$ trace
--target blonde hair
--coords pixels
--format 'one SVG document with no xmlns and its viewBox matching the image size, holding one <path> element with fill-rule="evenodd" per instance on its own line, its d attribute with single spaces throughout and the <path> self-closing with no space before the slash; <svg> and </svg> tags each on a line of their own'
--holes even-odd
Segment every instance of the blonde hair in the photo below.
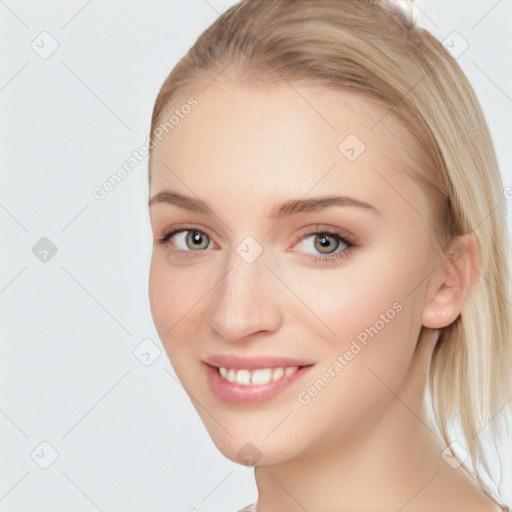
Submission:
<svg viewBox="0 0 512 512">
<path fill-rule="evenodd" d="M 458 318 L 442 330 L 432 358 L 428 383 L 435 420 L 445 444 L 450 445 L 449 424 L 459 426 L 473 467 L 461 466 L 476 486 L 494 501 L 493 493 L 484 480 L 484 474 L 493 480 L 480 434 L 488 426 L 495 447 L 501 431 L 497 416 L 502 411 L 511 412 L 508 403 L 512 394 L 510 364 L 512 360 L 509 240 L 506 221 L 506 202 L 496 157 L 485 118 L 471 85 L 456 61 L 438 40 L 426 30 L 418 27 L 408 30 L 379 0 L 243 0 L 226 11 L 204 32 L 163 83 L 155 103 L 151 124 L 152 138 L 168 106 L 194 93 L 200 83 L 208 84 L 222 73 L 241 83 L 254 84 L 270 83 L 277 76 L 289 82 L 358 93 L 377 101 L 404 124 L 417 141 L 421 150 L 421 165 L 415 167 L 413 175 L 429 199 L 436 247 L 443 248 L 454 235 L 474 233 L 478 252 L 479 276 Z"/>
</svg>

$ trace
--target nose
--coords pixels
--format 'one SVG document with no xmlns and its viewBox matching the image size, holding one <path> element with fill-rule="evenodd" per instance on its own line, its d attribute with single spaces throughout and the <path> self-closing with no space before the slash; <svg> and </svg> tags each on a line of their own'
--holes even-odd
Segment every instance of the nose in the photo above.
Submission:
<svg viewBox="0 0 512 512">
<path fill-rule="evenodd" d="M 212 300 L 213 306 L 210 311 L 209 320 L 211 326 L 224 340 L 235 342 L 243 340 L 253 334 L 261 332 L 273 332 L 279 329 L 282 322 L 282 315 L 278 300 L 277 288 L 280 283 L 274 274 L 267 268 L 263 255 L 253 262 L 249 264 L 236 254 L 230 261 L 225 275 L 216 288 Z"/>
</svg>

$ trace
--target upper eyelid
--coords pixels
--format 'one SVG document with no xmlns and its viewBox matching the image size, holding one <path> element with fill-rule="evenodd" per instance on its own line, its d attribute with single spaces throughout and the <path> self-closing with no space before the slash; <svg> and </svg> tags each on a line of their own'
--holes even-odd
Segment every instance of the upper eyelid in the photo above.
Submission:
<svg viewBox="0 0 512 512">
<path fill-rule="evenodd" d="M 216 234 L 212 235 L 208 229 L 199 228 L 195 226 L 185 225 L 186 226 L 181 226 L 173 226 L 169 229 L 163 230 L 163 234 L 158 238 L 163 238 L 167 236 L 172 232 L 173 236 L 182 232 L 191 231 L 201 232 L 199 233 L 205 234 L 211 238 L 218 236 Z"/>
<path fill-rule="evenodd" d="M 310 236 L 314 234 L 329 234 L 332 236 L 337 236 L 348 239 L 355 242 L 356 238 L 352 233 L 345 229 L 340 227 L 329 226 L 321 224 L 314 224 L 305 227 L 300 235 L 297 235 L 297 241 L 301 240 L 304 237 Z"/>
</svg>

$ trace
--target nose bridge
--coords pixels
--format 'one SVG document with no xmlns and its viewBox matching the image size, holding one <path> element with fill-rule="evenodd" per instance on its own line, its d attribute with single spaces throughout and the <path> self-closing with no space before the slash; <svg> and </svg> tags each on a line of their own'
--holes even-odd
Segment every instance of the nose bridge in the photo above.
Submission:
<svg viewBox="0 0 512 512">
<path fill-rule="evenodd" d="M 226 265 L 226 272 L 218 286 L 210 316 L 210 322 L 213 328 L 226 339 L 238 340 L 254 332 L 277 329 L 281 320 L 281 316 L 271 280 L 276 278 L 266 267 L 266 259 L 263 252 L 255 253 L 256 248 L 251 240 L 240 243 L 231 254 Z"/>
</svg>

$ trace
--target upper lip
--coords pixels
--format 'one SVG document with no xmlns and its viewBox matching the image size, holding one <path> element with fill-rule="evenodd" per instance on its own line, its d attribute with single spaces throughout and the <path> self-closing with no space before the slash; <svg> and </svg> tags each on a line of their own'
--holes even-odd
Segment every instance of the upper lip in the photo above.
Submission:
<svg viewBox="0 0 512 512">
<path fill-rule="evenodd" d="M 308 366 L 314 363 L 293 358 L 281 356 L 262 355 L 254 356 L 244 356 L 232 354 L 224 354 L 226 355 L 217 354 L 204 359 L 204 362 L 212 366 L 233 369 L 246 369 L 250 370 L 255 369 L 282 367 Z"/>
</svg>

